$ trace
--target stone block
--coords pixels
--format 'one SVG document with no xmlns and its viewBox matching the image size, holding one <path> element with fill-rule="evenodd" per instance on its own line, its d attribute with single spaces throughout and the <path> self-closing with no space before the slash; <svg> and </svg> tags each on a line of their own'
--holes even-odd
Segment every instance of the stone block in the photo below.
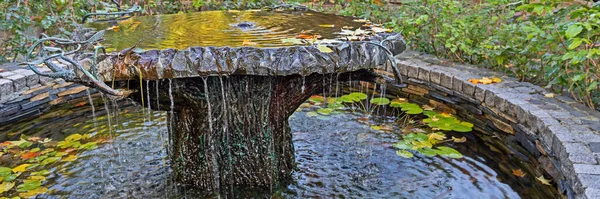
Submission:
<svg viewBox="0 0 600 199">
<path fill-rule="evenodd" d="M 16 74 L 10 71 L 6 71 L 4 72 L 0 72 L 0 78 L 5 78 L 9 76 L 15 75 Z"/>
<path fill-rule="evenodd" d="M 485 93 L 485 102 L 486 106 L 491 107 L 495 107 L 495 103 L 496 95 L 493 91 L 489 90 L 486 90 Z"/>
<path fill-rule="evenodd" d="M 476 97 L 474 96 L 475 92 L 475 85 L 467 81 L 463 81 L 462 84 L 462 93 L 467 96 L 472 97 Z"/>
<path fill-rule="evenodd" d="M 8 79 L 12 81 L 13 83 L 13 88 L 15 92 L 23 91 L 28 89 L 26 85 L 27 81 L 25 76 L 18 74 L 14 74 L 16 75 L 9 76 L 5 78 Z"/>
<path fill-rule="evenodd" d="M 406 66 L 408 71 L 407 77 L 408 76 L 409 78 L 413 78 L 418 79 L 419 69 L 420 68 L 414 65 L 408 65 Z"/>
<path fill-rule="evenodd" d="M 431 69 L 425 67 L 421 67 L 419 68 L 418 79 L 419 79 L 428 83 L 430 82 L 430 71 Z"/>
<path fill-rule="evenodd" d="M 38 84 L 39 82 L 39 76 L 34 72 L 30 70 L 24 69 L 13 70 L 16 74 L 18 74 L 22 75 L 26 77 L 26 85 L 27 87 L 31 87 Z"/>
<path fill-rule="evenodd" d="M 481 102 L 484 102 L 485 100 L 485 95 L 486 91 L 483 87 L 479 86 L 475 86 L 475 91 L 474 95 L 475 99 Z"/>
<path fill-rule="evenodd" d="M 598 163 L 590 149 L 586 145 L 582 143 L 572 143 L 564 142 L 561 143 L 563 147 L 558 151 L 558 156 L 561 161 L 565 161 L 568 160 L 574 164 L 588 164 L 593 165 Z M 600 172 L 600 165 L 597 169 L 595 172 Z"/>
<path fill-rule="evenodd" d="M 585 174 L 600 175 L 600 165 L 581 164 L 573 164 L 573 167 L 576 173 L 581 174 Z M 600 182 L 600 181 L 596 181 L 599 182 Z"/>
<path fill-rule="evenodd" d="M 430 73 L 430 81 L 434 84 L 440 85 L 441 83 L 441 79 L 440 79 L 441 77 L 440 72 L 436 70 L 431 70 Z"/>
<path fill-rule="evenodd" d="M 7 99 L 9 95 L 13 93 L 14 91 L 14 89 L 12 81 L 7 79 L 0 79 L 0 99 Z"/>
<path fill-rule="evenodd" d="M 58 93 L 58 97 L 62 97 L 68 95 L 76 94 L 86 90 L 87 89 L 89 88 L 85 86 L 77 86 L 79 87 L 75 87 Z"/>
<path fill-rule="evenodd" d="M 440 78 L 441 84 L 439 84 L 443 87 L 450 89 L 452 89 L 452 76 L 446 73 L 442 73 Z"/>
<path fill-rule="evenodd" d="M 44 93 L 39 94 L 31 98 L 30 99 L 31 102 L 38 101 L 45 99 L 49 97 L 49 93 L 48 92 L 44 92 Z"/>
<path fill-rule="evenodd" d="M 600 153 L 600 142 L 593 142 L 589 143 L 590 150 L 594 153 Z"/>
<path fill-rule="evenodd" d="M 453 76 L 452 79 L 452 89 L 457 92 L 462 93 L 462 89 L 463 81 L 457 77 L 455 76 Z"/>
</svg>

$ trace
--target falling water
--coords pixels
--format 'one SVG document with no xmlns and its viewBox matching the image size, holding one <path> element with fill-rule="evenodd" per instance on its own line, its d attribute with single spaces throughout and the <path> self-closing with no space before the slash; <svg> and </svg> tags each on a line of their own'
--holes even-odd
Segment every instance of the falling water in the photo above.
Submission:
<svg viewBox="0 0 600 199">
<path fill-rule="evenodd" d="M 338 91 L 339 81 L 339 77 L 340 73 L 338 73 L 336 74 L 335 87 L 335 96 L 337 99 L 338 95 Z"/>
<path fill-rule="evenodd" d="M 159 80 L 156 80 L 156 84 L 155 82 L 156 86 L 156 110 L 160 110 L 159 97 Z"/>
<path fill-rule="evenodd" d="M 228 168 L 231 170 L 228 172 L 232 173 L 232 160 L 230 159 L 231 155 L 231 151 L 229 147 L 230 146 L 228 129 L 229 125 L 228 126 L 229 117 L 228 110 L 226 105 L 227 103 L 225 90 L 225 86 L 223 82 L 223 77 L 219 76 L 221 87 L 222 106 L 224 117 L 226 117 L 222 120 L 224 120 L 223 131 L 225 134 L 225 138 L 224 142 L 226 147 L 227 152 L 227 156 L 229 160 L 228 163 Z M 230 178 L 230 183 L 228 184 L 233 184 L 231 180 L 234 180 Z"/>
<path fill-rule="evenodd" d="M 147 102 L 148 100 L 147 107 L 149 112 L 148 113 L 150 114 L 151 105 L 150 100 L 150 87 L 149 80 L 146 80 L 146 86 Z"/>
<path fill-rule="evenodd" d="M 91 106 L 93 121 L 95 129 L 97 128 L 97 123 L 95 111 L 95 107 L 92 99 L 91 94 L 89 90 L 90 89 L 86 89 L 87 94 L 90 106 Z"/>
<path fill-rule="evenodd" d="M 306 76 L 302 75 L 302 84 L 301 91 L 303 95 L 305 92 L 305 77 Z"/>
<path fill-rule="evenodd" d="M 215 152 L 216 151 L 215 146 L 215 142 L 212 138 L 213 127 L 212 120 L 213 122 L 212 114 L 210 98 L 208 86 L 207 81 L 207 77 L 202 77 L 203 82 L 204 84 L 204 88 L 207 106 L 208 119 L 209 127 L 209 131 L 212 133 L 208 133 L 208 138 L 210 146 L 210 151 Z M 212 155 L 211 157 L 213 177 L 214 179 L 214 186 L 215 192 L 219 192 L 219 172 L 217 166 L 217 161 L 216 156 Z"/>
</svg>

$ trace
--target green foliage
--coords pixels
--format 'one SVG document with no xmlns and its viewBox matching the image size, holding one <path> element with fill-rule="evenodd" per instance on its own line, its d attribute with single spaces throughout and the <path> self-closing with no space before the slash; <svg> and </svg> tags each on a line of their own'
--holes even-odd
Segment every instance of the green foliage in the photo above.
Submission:
<svg viewBox="0 0 600 199">
<path fill-rule="evenodd" d="M 317 9 L 369 19 L 377 23 L 381 23 L 399 32 L 403 32 L 408 44 L 414 49 L 459 62 L 474 64 L 510 73 L 522 81 L 528 81 L 560 91 L 566 90 L 576 99 L 593 108 L 598 107 L 600 102 L 600 24 L 600 5 L 585 4 L 585 1 L 577 3 L 566 3 L 562 1 L 544 0 L 533 3 L 525 3 L 506 0 L 491 0 L 478 3 L 471 1 L 457 1 L 435 0 L 428 1 L 408 0 L 399 5 L 383 5 L 375 4 L 371 1 L 353 1 L 332 6 L 312 5 Z"/>
</svg>

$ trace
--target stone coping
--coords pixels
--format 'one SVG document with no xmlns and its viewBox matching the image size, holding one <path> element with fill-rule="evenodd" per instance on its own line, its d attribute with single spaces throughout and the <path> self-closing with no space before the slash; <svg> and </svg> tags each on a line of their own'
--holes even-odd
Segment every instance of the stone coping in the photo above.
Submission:
<svg viewBox="0 0 600 199">
<path fill-rule="evenodd" d="M 0 65 L 3 70 L 0 74 L 0 125 L 10 124 L 11 122 L 41 114 L 51 106 L 60 104 L 83 97 L 88 96 L 88 88 L 90 94 L 98 92 L 94 89 L 70 82 L 67 82 L 62 79 L 55 79 L 39 76 L 29 69 L 18 66 L 12 63 Z M 43 71 L 50 71 L 46 68 L 39 68 Z"/>
<path fill-rule="evenodd" d="M 476 117 L 487 118 L 496 129 L 505 132 L 507 136 L 512 137 L 523 135 L 529 140 L 521 143 L 532 154 L 542 162 L 550 160 L 556 168 L 544 168 L 557 180 L 566 181 L 571 188 L 573 193 L 561 182 L 557 182 L 561 191 L 571 197 L 580 198 L 600 198 L 600 112 L 595 111 L 568 97 L 560 96 L 549 98 L 543 95 L 549 92 L 540 87 L 527 82 L 521 82 L 505 74 L 473 66 L 453 63 L 448 61 L 439 59 L 434 56 L 412 51 L 407 51 L 400 55 L 396 56 L 403 78 L 408 85 L 403 91 L 437 99 L 448 104 L 453 104 L 457 103 Z M 485 85 L 468 83 L 469 78 L 493 77 L 492 76 L 503 78 L 503 82 Z M 390 71 L 389 67 L 385 70 Z"/>
</svg>

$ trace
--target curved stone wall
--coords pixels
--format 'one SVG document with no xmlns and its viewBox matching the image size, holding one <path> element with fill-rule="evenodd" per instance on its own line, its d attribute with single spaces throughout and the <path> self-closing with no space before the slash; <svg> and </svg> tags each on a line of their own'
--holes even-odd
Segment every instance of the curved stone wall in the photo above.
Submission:
<svg viewBox="0 0 600 199">
<path fill-rule="evenodd" d="M 508 150 L 525 161 L 534 158 L 557 182 L 559 190 L 571 198 L 600 198 L 600 129 L 600 112 L 595 111 L 567 97 L 558 95 L 552 99 L 544 96 L 548 91 L 531 83 L 521 82 L 504 74 L 477 67 L 452 63 L 432 56 L 412 51 L 408 51 L 396 57 L 406 86 L 400 87 L 390 84 L 387 88 L 389 94 L 408 98 L 415 103 L 428 104 L 440 110 L 449 111 L 473 123 L 483 132 L 505 132 L 497 134 L 506 142 L 513 142 L 526 149 L 525 153 L 514 150 Z M 491 77 L 493 76 L 502 78 L 503 82 L 485 85 L 481 84 L 472 84 L 466 80 L 472 78 Z M 382 74 L 392 75 L 388 66 Z"/>
</svg>

